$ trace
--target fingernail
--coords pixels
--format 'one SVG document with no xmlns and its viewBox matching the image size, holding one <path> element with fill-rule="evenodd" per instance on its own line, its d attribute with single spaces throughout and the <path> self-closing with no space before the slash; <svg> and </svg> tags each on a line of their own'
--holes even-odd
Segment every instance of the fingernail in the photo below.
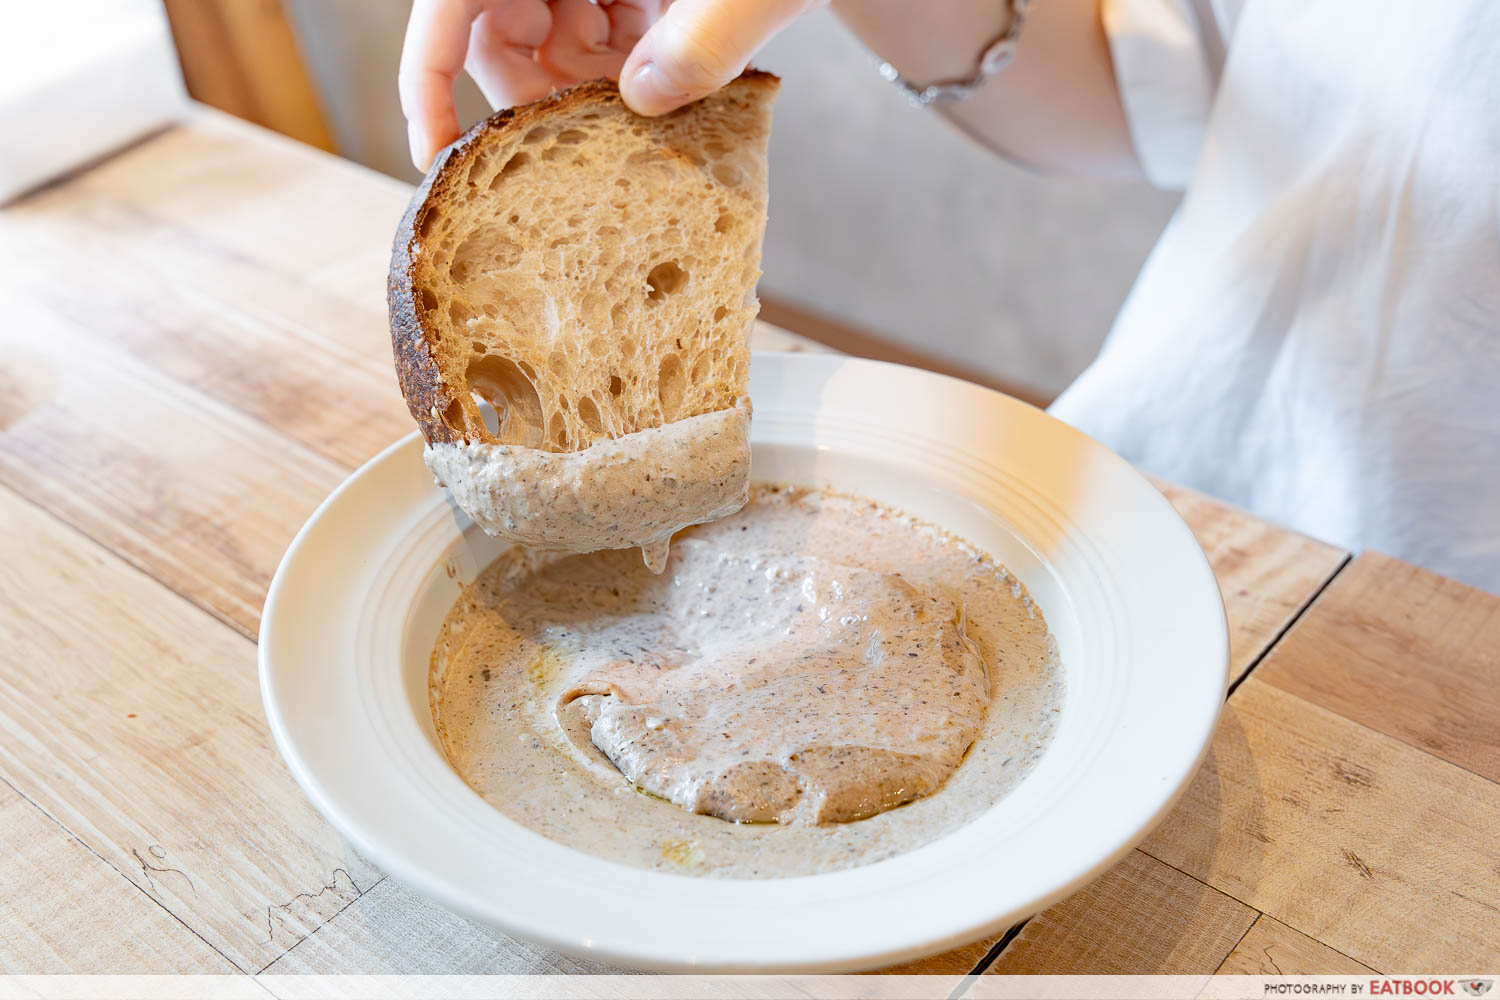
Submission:
<svg viewBox="0 0 1500 1000">
<path fill-rule="evenodd" d="M 418 170 L 425 172 L 430 164 L 432 159 L 430 145 L 424 130 L 415 122 L 410 122 L 408 126 L 408 136 L 411 159 Z"/>
<path fill-rule="evenodd" d="M 654 62 L 648 61 L 637 70 L 631 79 L 626 98 L 633 110 L 645 115 L 659 115 L 675 109 L 685 103 L 689 95 L 681 92 L 672 86 Z"/>
</svg>

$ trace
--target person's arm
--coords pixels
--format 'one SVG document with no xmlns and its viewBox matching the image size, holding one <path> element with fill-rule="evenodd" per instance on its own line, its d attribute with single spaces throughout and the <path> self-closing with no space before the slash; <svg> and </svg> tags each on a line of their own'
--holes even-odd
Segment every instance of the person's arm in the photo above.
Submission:
<svg viewBox="0 0 1500 1000">
<path fill-rule="evenodd" d="M 702 97 L 736 77 L 773 35 L 823 0 L 640 0 L 415 0 L 403 53 L 399 83 L 415 163 L 424 170 L 436 151 L 459 135 L 451 88 L 458 72 L 466 67 L 496 107 L 532 101 L 556 87 L 603 74 L 618 77 L 624 101 L 640 114 L 659 115 Z M 987 146 L 1023 164 L 1056 171 L 1121 176 L 1139 173 L 1126 128 L 1099 14 L 1100 0 L 1035 0 L 1013 62 L 962 103 L 943 106 L 942 113 Z M 1003 29 L 1009 18 L 1009 0 L 836 0 L 836 11 L 865 41 L 907 77 L 920 84 L 970 75 L 983 46 Z M 883 85 L 871 70 L 871 86 Z"/>
<path fill-rule="evenodd" d="M 962 102 L 933 106 L 971 137 L 1012 160 L 1039 169 L 1097 176 L 1139 176 L 1141 171 L 1131 144 L 1100 16 L 1100 0 L 1036 0 L 1030 7 L 1013 61 Z M 985 43 L 1000 34 L 1010 22 L 1007 0 L 834 0 L 833 10 L 864 43 L 918 86 L 971 75 Z"/>
<path fill-rule="evenodd" d="M 1101 176 L 1137 176 L 1140 172 L 1129 138 L 1100 15 L 1100 0 L 1037 0 L 1031 6 L 1014 60 L 964 101 L 939 106 L 943 114 L 978 141 L 1013 160 L 1040 169 Z M 766 41 L 795 17 L 820 4 L 802 0 L 676 0 L 645 35 L 625 63 L 620 79 L 624 99 L 640 113 L 659 114 L 706 94 L 738 74 Z M 970 76 L 984 46 L 1006 28 L 1011 17 L 1009 0 L 834 0 L 835 12 L 867 45 L 917 85 Z"/>
</svg>

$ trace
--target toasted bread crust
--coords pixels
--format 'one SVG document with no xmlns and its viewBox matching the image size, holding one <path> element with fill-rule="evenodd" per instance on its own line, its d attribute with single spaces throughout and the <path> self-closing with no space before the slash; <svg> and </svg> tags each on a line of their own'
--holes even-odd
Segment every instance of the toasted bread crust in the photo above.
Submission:
<svg viewBox="0 0 1500 1000">
<path fill-rule="evenodd" d="M 393 245 L 387 287 L 388 311 L 396 374 L 408 407 L 428 443 L 460 443 L 463 437 L 440 418 L 455 400 L 451 388 L 444 383 L 431 349 L 431 329 L 426 322 L 417 275 L 422 229 L 430 208 L 450 196 L 451 189 L 464 176 L 478 151 L 496 139 L 559 114 L 622 100 L 615 82 L 602 79 L 583 83 L 530 104 L 501 111 L 479 123 L 437 155 L 399 223 Z M 749 69 L 727 87 L 777 87 L 780 78 L 764 71 Z"/>
</svg>

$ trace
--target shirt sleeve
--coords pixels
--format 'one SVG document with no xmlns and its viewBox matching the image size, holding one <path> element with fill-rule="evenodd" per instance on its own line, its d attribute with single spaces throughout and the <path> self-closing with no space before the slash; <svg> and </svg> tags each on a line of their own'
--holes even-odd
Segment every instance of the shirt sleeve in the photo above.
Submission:
<svg viewBox="0 0 1500 1000">
<path fill-rule="evenodd" d="M 1101 0 L 1101 16 L 1134 149 L 1149 181 L 1156 187 L 1173 190 L 1186 188 L 1202 145 L 1222 63 L 1223 43 L 1209 0 Z"/>
</svg>

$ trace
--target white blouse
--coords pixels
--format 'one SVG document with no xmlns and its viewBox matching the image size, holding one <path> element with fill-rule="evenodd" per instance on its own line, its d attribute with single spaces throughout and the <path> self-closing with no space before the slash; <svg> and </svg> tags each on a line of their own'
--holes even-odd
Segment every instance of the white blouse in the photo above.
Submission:
<svg viewBox="0 0 1500 1000">
<path fill-rule="evenodd" d="M 1145 468 L 1344 547 L 1381 550 L 1500 594 L 1500 1 L 1481 0 L 1105 0 L 1105 24 L 1136 151 L 1154 184 L 1186 188 L 1186 197 L 1149 258 L 1097 359 L 1051 410 Z"/>
</svg>

